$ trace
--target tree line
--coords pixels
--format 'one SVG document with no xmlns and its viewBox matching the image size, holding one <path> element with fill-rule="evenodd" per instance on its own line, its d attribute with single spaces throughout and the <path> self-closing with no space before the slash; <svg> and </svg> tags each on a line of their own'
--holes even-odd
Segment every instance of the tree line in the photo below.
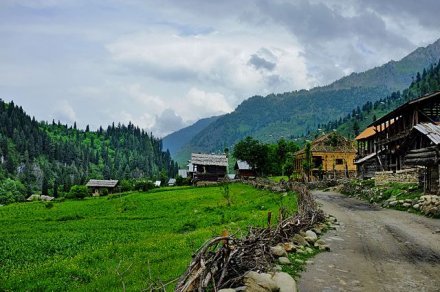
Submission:
<svg viewBox="0 0 440 292">
<path fill-rule="evenodd" d="M 84 130 L 77 128 L 76 123 L 72 126 L 65 125 L 54 121 L 50 123 L 37 121 L 26 114 L 22 107 L 16 106 L 13 102 L 7 103 L 0 99 L 0 204 L 23 200 L 25 196 L 35 193 L 49 194 L 55 196 L 62 195 L 69 192 L 72 186 L 85 184 L 89 178 L 100 179 L 116 179 L 121 180 L 174 177 L 178 170 L 178 164 L 172 160 L 169 152 L 162 149 L 162 141 L 131 123 L 127 125 L 113 123 L 104 130 L 101 126 L 97 131 L 91 131 L 88 125 Z"/>
</svg>

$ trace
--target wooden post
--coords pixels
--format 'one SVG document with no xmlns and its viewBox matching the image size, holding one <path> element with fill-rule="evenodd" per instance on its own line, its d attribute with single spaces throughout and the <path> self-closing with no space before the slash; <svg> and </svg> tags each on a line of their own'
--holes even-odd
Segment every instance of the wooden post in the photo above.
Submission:
<svg viewBox="0 0 440 292">
<path fill-rule="evenodd" d="M 267 221 L 268 223 L 268 227 L 272 226 L 271 225 L 271 219 L 272 213 L 270 210 L 268 213 L 268 217 Z"/>
</svg>

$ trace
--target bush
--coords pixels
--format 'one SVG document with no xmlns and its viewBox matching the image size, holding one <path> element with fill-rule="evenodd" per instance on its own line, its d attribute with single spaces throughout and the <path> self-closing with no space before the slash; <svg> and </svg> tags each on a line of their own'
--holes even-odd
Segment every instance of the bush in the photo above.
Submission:
<svg viewBox="0 0 440 292">
<path fill-rule="evenodd" d="M 189 178 L 182 178 L 181 176 L 177 176 L 176 181 L 176 185 L 179 186 L 191 185 L 191 179 Z"/>
<path fill-rule="evenodd" d="M 16 202 L 24 201 L 25 200 L 26 190 L 25 186 L 19 181 L 17 180 L 9 179 L 9 178 L 0 183 L 0 204 L 4 205 Z"/>
<path fill-rule="evenodd" d="M 103 188 L 100 194 L 100 195 L 105 196 L 107 196 L 109 194 L 109 190 L 107 188 Z"/>
<path fill-rule="evenodd" d="M 154 184 L 150 181 L 144 180 L 139 180 L 135 182 L 135 190 L 140 191 L 146 191 L 150 190 L 154 188 Z"/>
<path fill-rule="evenodd" d="M 89 196 L 88 188 L 86 186 L 80 185 L 75 185 L 73 186 L 72 186 L 69 193 L 68 198 L 80 199 L 84 199 L 85 197 Z"/>
</svg>

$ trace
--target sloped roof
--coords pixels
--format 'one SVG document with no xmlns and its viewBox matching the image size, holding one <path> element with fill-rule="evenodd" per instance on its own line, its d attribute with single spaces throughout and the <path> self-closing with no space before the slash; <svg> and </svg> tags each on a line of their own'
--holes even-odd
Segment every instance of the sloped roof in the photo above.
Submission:
<svg viewBox="0 0 440 292">
<path fill-rule="evenodd" d="M 249 164 L 245 161 L 237 160 L 236 165 L 236 169 L 243 170 L 251 170 L 251 168 Z"/>
<path fill-rule="evenodd" d="M 440 143 L 440 125 L 438 125 L 431 123 L 421 123 L 416 125 L 415 124 L 414 129 L 415 129 L 429 138 L 435 145 L 439 145 Z"/>
<path fill-rule="evenodd" d="M 175 184 L 176 183 L 176 179 L 172 178 L 170 178 L 168 182 L 168 184 Z"/>
<path fill-rule="evenodd" d="M 108 187 L 112 188 L 116 186 L 118 182 L 118 180 L 96 180 L 92 179 L 85 185 L 88 187 Z"/>
<path fill-rule="evenodd" d="M 226 155 L 222 155 L 202 154 L 193 153 L 192 152 L 190 164 L 191 163 L 195 165 L 206 165 L 223 166 L 227 167 L 228 165 L 228 159 Z"/>
<path fill-rule="evenodd" d="M 355 140 L 360 140 L 368 138 L 373 136 L 377 133 L 381 132 L 380 130 L 376 132 L 375 127 L 376 126 L 371 126 L 367 128 L 356 137 Z M 384 129 L 385 129 L 392 125 L 396 121 L 392 120 L 391 121 L 386 123 Z"/>
<path fill-rule="evenodd" d="M 337 133 L 329 133 L 318 138 L 314 140 L 311 144 L 311 152 L 340 152 L 355 153 L 356 151 L 352 141 L 349 140 L 343 136 Z M 295 153 L 297 154 L 301 154 L 305 152 L 305 149 L 302 149 Z"/>
</svg>

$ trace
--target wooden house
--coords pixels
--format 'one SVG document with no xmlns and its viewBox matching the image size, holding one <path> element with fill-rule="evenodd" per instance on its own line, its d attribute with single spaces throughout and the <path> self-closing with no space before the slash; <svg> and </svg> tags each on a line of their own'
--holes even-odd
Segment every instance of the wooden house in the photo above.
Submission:
<svg viewBox="0 0 440 292">
<path fill-rule="evenodd" d="M 254 178 L 256 177 L 256 173 L 254 169 L 245 161 L 237 160 L 234 167 L 236 177 L 239 179 L 245 179 Z"/>
<path fill-rule="evenodd" d="M 356 155 L 356 150 L 352 141 L 335 132 L 319 137 L 312 142 L 311 143 L 311 157 L 312 167 L 311 171 L 312 179 L 321 179 L 325 177 L 330 178 L 353 177 L 356 173 L 356 167 L 354 163 Z M 306 158 L 306 150 L 303 149 L 295 153 L 294 172 L 298 174 L 305 175 L 303 165 Z"/>
<path fill-rule="evenodd" d="M 421 175 L 421 179 L 427 191 L 438 191 L 438 154 L 440 139 L 440 92 L 435 92 L 430 94 L 407 102 L 388 114 L 372 123 L 363 133 L 356 138 L 358 142 L 358 153 L 356 162 L 359 174 L 362 178 L 370 178 L 376 175 L 377 172 L 384 172 L 389 171 L 395 173 L 404 170 L 417 167 L 425 170 Z"/>
<path fill-rule="evenodd" d="M 118 180 L 101 180 L 91 179 L 86 185 L 87 187 L 92 189 L 92 193 L 96 194 L 94 195 L 98 195 L 101 193 L 102 189 L 106 189 L 110 192 L 108 193 L 112 193 L 118 184 Z"/>
<path fill-rule="evenodd" d="M 226 155 L 217 155 L 207 154 L 193 153 L 189 164 L 191 168 L 189 172 L 193 181 L 193 182 L 202 181 L 216 181 L 224 179 L 228 173 L 228 159 Z"/>
</svg>

